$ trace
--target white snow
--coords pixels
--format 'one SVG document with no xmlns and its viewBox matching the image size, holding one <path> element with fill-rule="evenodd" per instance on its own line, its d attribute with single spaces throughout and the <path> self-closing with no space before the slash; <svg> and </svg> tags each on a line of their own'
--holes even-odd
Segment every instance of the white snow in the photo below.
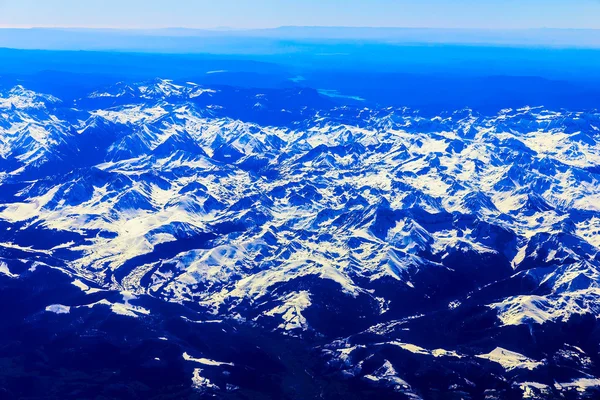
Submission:
<svg viewBox="0 0 600 400">
<path fill-rule="evenodd" d="M 476 357 L 489 360 L 499 364 L 508 371 L 519 368 L 524 369 L 532 370 L 542 365 L 542 362 L 538 362 L 528 358 L 518 353 L 498 347 L 489 353 L 478 355 Z"/>
<path fill-rule="evenodd" d="M 595 387 L 600 387 L 600 379 L 596 378 L 581 378 L 568 382 L 557 384 L 559 388 L 575 389 L 580 392 L 585 392 L 588 388 Z"/>
<path fill-rule="evenodd" d="M 70 313 L 71 306 L 67 306 L 58 304 L 53 304 L 55 305 L 51 305 L 47 306 L 45 310 L 48 312 L 51 312 L 57 314 L 66 314 Z"/>
<path fill-rule="evenodd" d="M 206 390 L 208 389 L 217 390 L 220 388 L 213 383 L 207 378 L 201 375 L 203 370 L 199 368 L 195 368 L 193 372 L 192 380 L 192 384 L 195 389 L 200 390 Z"/>
<path fill-rule="evenodd" d="M 186 352 L 183 355 L 184 360 L 202 364 L 208 366 L 223 366 L 225 365 L 230 366 L 234 366 L 234 364 L 233 363 L 221 362 L 205 358 L 195 358 L 191 356 Z"/>
<path fill-rule="evenodd" d="M 4 275 L 10 278 L 18 278 L 18 275 L 12 273 L 9 269 L 7 263 L 3 262 L 5 261 L 0 261 L 0 274 Z"/>
<path fill-rule="evenodd" d="M 295 293 L 291 293 L 280 300 L 284 303 L 272 309 L 265 313 L 265 315 L 272 316 L 279 315 L 284 321 L 279 325 L 279 329 L 288 330 L 301 329 L 306 330 L 308 326 L 306 319 L 301 313 L 311 305 L 310 298 L 310 293 L 306 291 Z"/>
</svg>

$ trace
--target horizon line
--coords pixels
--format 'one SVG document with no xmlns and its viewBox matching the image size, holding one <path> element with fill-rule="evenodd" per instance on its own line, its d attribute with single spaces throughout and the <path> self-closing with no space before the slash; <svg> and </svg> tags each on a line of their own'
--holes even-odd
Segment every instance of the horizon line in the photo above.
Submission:
<svg viewBox="0 0 600 400">
<path fill-rule="evenodd" d="M 416 26 L 361 26 L 339 25 L 283 25 L 267 27 L 196 27 L 174 26 L 152 27 L 132 27 L 98 26 L 61 26 L 39 25 L 23 26 L 25 25 L 0 25 L 0 30 L 34 30 L 38 29 L 59 30 L 92 30 L 123 31 L 153 31 L 176 30 L 204 31 L 219 32 L 238 32 L 251 31 L 274 30 L 289 28 L 310 29 L 343 29 L 390 30 L 394 29 L 401 30 L 443 30 L 466 31 L 534 31 L 543 30 L 566 31 L 600 31 L 600 28 L 544 27 L 495 27 L 491 28 L 487 27 L 438 27 Z"/>
</svg>

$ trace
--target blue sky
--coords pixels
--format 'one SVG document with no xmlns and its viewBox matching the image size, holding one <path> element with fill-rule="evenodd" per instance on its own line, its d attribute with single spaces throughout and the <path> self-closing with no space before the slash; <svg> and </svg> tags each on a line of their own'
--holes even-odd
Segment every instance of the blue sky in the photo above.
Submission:
<svg viewBox="0 0 600 400">
<path fill-rule="evenodd" d="M 158 28 L 163 27 L 183 27 L 206 28 L 222 27 L 243 28 L 262 28 L 290 25 L 402 27 L 525 28 L 600 28 L 600 0 L 386 0 L 0 0 L 0 27 L 58 26 L 70 27 Z"/>
</svg>

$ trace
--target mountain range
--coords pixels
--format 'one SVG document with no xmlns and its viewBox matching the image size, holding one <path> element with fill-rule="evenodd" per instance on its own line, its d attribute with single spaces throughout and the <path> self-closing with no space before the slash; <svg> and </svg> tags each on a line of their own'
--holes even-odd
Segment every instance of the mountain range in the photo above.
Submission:
<svg viewBox="0 0 600 400">
<path fill-rule="evenodd" d="M 0 301 L 5 323 L 0 329 L 0 363 L 15 373 L 0 377 L 1 396 L 31 398 L 49 394 L 55 398 L 87 398 L 101 390 L 103 398 L 309 398 L 514 399 L 593 398 L 600 396 L 600 296 L 600 112 L 524 107 L 486 115 L 467 108 L 426 115 L 410 108 L 341 105 L 329 94 L 302 87 L 255 89 L 157 79 L 111 84 L 73 100 L 33 91 L 19 85 L 0 91 Z"/>
</svg>

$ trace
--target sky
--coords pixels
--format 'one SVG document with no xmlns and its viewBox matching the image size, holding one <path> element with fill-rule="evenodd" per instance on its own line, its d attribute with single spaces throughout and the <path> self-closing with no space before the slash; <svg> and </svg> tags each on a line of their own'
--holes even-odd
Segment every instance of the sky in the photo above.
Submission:
<svg viewBox="0 0 600 400">
<path fill-rule="evenodd" d="M 281 26 L 338 26 L 464 28 L 514 29 L 529 28 L 559 28 L 600 29 L 600 0 L 0 0 L 0 27 L 79 27 L 102 28 L 155 28 L 174 27 L 197 28 L 218 28 L 223 27 L 239 29 L 256 28 L 271 28 Z"/>
</svg>

